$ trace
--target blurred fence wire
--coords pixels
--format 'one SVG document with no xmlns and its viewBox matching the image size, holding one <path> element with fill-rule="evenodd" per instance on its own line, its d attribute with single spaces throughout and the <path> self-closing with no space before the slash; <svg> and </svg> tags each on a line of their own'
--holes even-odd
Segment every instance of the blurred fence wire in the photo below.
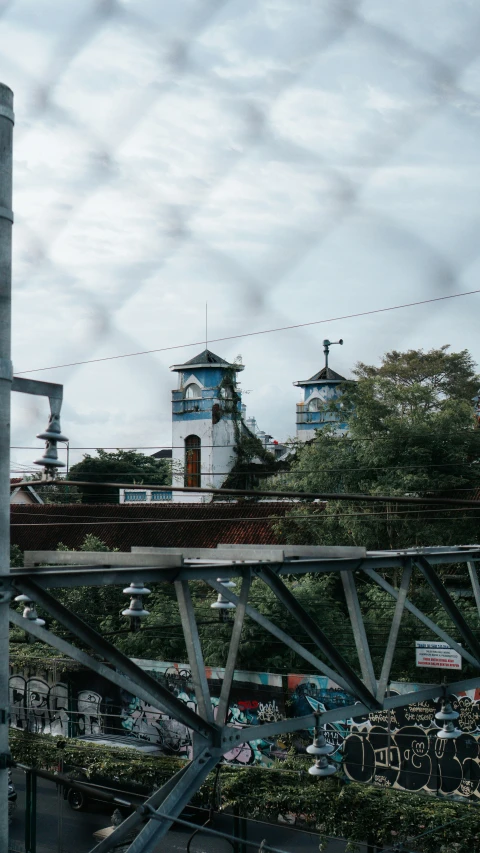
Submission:
<svg viewBox="0 0 480 853">
<path fill-rule="evenodd" d="M 385 177 L 380 175 L 437 117 L 450 117 L 453 138 L 456 125 L 475 129 L 480 107 L 474 84 L 480 49 L 480 10 L 470 3 L 444 4 L 438 18 L 420 2 L 416 20 L 414 3 L 384 5 L 368 0 L 271 0 L 244 5 L 235 0 L 187 0 L 174 4 L 140 0 L 94 0 L 66 5 L 54 0 L 43 13 L 28 0 L 4 0 L 0 7 L 7 36 L 0 67 L 5 82 L 14 85 L 21 117 L 15 133 L 18 168 L 17 283 L 20 292 L 47 279 L 56 285 L 57 323 L 82 322 L 73 336 L 64 325 L 56 352 L 61 363 L 92 356 L 108 338 L 114 351 L 142 349 L 143 342 L 119 317 L 134 300 L 152 300 L 151 278 L 163 272 L 174 257 L 187 264 L 191 253 L 230 287 L 249 318 L 267 312 L 275 323 L 290 319 L 281 284 L 349 218 L 360 216 L 379 231 L 379 239 L 395 244 L 421 268 L 424 296 L 455 294 L 461 278 L 477 259 L 476 217 L 466 215 L 453 252 L 445 251 L 408 218 L 408 189 L 401 212 L 371 203 L 371 192 Z M 22 348 L 18 370 L 38 368 L 36 353 Z M 369 109 L 357 102 L 358 76 L 362 74 Z M 181 317 L 173 318 L 177 343 L 185 339 Z M 248 228 L 250 238 L 258 229 L 258 246 L 244 251 Z M 101 259 L 114 252 L 110 272 L 101 268 Z M 14 40 L 30 14 L 29 35 Z M 257 223 L 254 217 L 256 198 L 263 203 Z M 342 108 L 332 94 L 334 90 L 346 97 Z M 45 328 L 51 331 L 53 318 L 45 317 Z M 449 14 L 458 17 L 448 32 Z M 251 207 L 244 206 L 244 195 L 250 193 Z M 36 149 L 31 167 L 33 133 Z"/>
</svg>

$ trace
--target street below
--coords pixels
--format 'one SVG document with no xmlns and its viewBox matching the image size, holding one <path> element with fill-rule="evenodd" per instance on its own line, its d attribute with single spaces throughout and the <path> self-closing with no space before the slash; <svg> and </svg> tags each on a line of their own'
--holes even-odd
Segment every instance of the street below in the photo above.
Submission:
<svg viewBox="0 0 480 853">
<path fill-rule="evenodd" d="M 92 804 L 87 811 L 77 812 L 72 810 L 57 787 L 48 781 L 37 779 L 37 853 L 89 853 L 95 843 L 93 832 L 110 825 L 112 806 Z M 263 839 L 269 844 L 289 853 L 319 853 L 319 837 L 317 833 L 309 833 L 282 826 L 248 820 L 247 825 L 247 839 L 255 842 L 255 846 L 246 848 L 248 852 L 258 850 Z M 25 823 L 25 775 L 22 771 L 13 770 L 13 779 L 18 795 L 17 804 L 10 830 L 11 851 L 24 853 Z M 190 853 L 232 853 L 232 845 L 225 839 L 214 838 L 204 833 L 197 833 L 190 846 Z M 170 831 L 167 837 L 159 843 L 158 853 L 187 853 L 187 844 L 193 830 L 176 828 Z M 218 831 L 233 834 L 233 821 L 231 816 L 219 814 L 215 819 L 214 828 Z M 331 841 L 325 853 L 344 853 L 345 843 Z"/>
</svg>

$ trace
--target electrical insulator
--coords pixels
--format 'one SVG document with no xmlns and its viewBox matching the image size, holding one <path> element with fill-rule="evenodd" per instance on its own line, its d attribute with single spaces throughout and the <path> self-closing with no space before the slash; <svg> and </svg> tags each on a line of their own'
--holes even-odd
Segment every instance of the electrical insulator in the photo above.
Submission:
<svg viewBox="0 0 480 853">
<path fill-rule="evenodd" d="M 39 459 L 34 462 L 34 464 L 42 466 L 47 474 L 53 478 L 55 477 L 55 470 L 59 467 L 65 467 L 65 463 L 58 459 L 57 441 L 67 442 L 68 438 L 61 433 L 60 422 L 60 417 L 58 413 L 52 413 L 49 418 L 49 422 L 45 431 L 37 435 L 37 438 L 45 440 L 45 448 L 44 455 Z"/>
<path fill-rule="evenodd" d="M 144 586 L 142 582 L 132 582 L 129 587 L 124 589 L 123 593 L 131 596 L 129 607 L 122 612 L 122 615 L 130 618 L 131 631 L 138 631 L 140 628 L 141 620 L 150 614 L 148 610 L 144 610 L 142 596 L 150 594 L 150 590 Z"/>
<path fill-rule="evenodd" d="M 316 724 L 314 731 L 314 739 L 312 744 L 307 747 L 307 753 L 315 756 L 315 763 L 308 770 L 309 774 L 319 777 L 327 777 L 336 773 L 337 769 L 333 764 L 328 761 L 327 756 L 333 752 L 334 748 L 331 744 L 327 743 L 323 732 L 319 728 Z"/>
<path fill-rule="evenodd" d="M 236 608 L 235 604 L 227 600 L 220 591 L 216 601 L 210 605 L 212 609 L 218 610 L 220 618 L 223 622 L 227 616 L 228 612 Z M 217 582 L 222 584 L 226 588 L 232 589 L 236 587 L 236 584 L 228 578 L 217 578 Z"/>
<path fill-rule="evenodd" d="M 22 616 L 29 621 L 39 626 L 45 626 L 45 620 L 39 618 L 35 608 L 35 604 L 30 597 L 24 594 L 16 596 L 14 600 L 25 605 Z"/>
<path fill-rule="evenodd" d="M 455 728 L 454 721 L 459 718 L 459 713 L 453 710 L 450 702 L 445 698 L 443 697 L 440 710 L 435 715 L 438 724 L 442 726 L 437 733 L 437 737 L 441 739 L 454 739 L 458 737 L 462 734 L 461 730 Z"/>
</svg>

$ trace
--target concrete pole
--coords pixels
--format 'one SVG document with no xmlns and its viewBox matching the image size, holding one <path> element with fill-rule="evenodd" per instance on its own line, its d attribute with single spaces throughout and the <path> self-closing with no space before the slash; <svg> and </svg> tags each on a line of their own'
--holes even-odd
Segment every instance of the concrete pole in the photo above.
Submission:
<svg viewBox="0 0 480 853">
<path fill-rule="evenodd" d="M 10 406 L 12 378 L 11 349 L 11 299 L 12 235 L 12 157 L 13 113 L 13 92 L 6 86 L 0 83 L 0 569 L 2 573 L 10 573 Z M 0 850 L 8 851 L 8 770 L 6 764 L 8 754 L 9 656 L 9 600 L 6 579 L 0 584 Z"/>
</svg>

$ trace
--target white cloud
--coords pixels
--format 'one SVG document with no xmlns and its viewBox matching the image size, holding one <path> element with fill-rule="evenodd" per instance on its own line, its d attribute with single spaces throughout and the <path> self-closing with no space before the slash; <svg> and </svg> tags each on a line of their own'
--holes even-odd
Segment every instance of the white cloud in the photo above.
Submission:
<svg viewBox="0 0 480 853">
<path fill-rule="evenodd" d="M 474 284 L 476 268 L 476 212 L 479 180 L 478 119 L 473 100 L 478 94 L 478 60 L 459 74 L 468 91 L 440 95 L 439 61 L 447 58 L 454 71 L 480 13 L 473 3 L 425 2 L 410 20 L 403 6 L 370 0 L 363 7 L 368 25 L 339 26 L 337 3 L 318 3 L 314 17 L 308 0 L 271 0 L 246 4 L 241 0 L 226 1 L 210 19 L 202 18 L 200 0 L 161 5 L 151 0 L 124 0 L 125 15 L 91 17 L 96 3 L 18 0 L 3 15 L 0 78 L 15 89 L 17 120 L 15 140 L 14 359 L 17 370 L 202 341 L 204 304 L 208 300 L 211 338 L 340 316 L 435 295 Z M 346 338 L 345 347 L 334 356 L 336 369 L 347 375 L 356 360 L 375 361 L 387 347 L 467 346 L 480 359 L 473 298 L 446 304 L 214 344 L 212 349 L 229 358 L 243 354 L 248 408 L 264 429 L 280 438 L 293 434 L 297 393 L 290 383 L 315 371 L 322 364 L 321 339 L 327 335 Z M 65 384 L 65 431 L 78 446 L 168 444 L 170 440 L 170 389 L 176 384 L 167 367 L 188 349 L 37 374 Z M 14 400 L 13 444 L 28 444 L 44 425 L 41 410 Z M 377 24 L 393 33 L 393 41 L 376 29 Z M 48 105 L 40 98 L 48 82 Z M 26 450 L 20 462 L 35 457 Z"/>
</svg>

